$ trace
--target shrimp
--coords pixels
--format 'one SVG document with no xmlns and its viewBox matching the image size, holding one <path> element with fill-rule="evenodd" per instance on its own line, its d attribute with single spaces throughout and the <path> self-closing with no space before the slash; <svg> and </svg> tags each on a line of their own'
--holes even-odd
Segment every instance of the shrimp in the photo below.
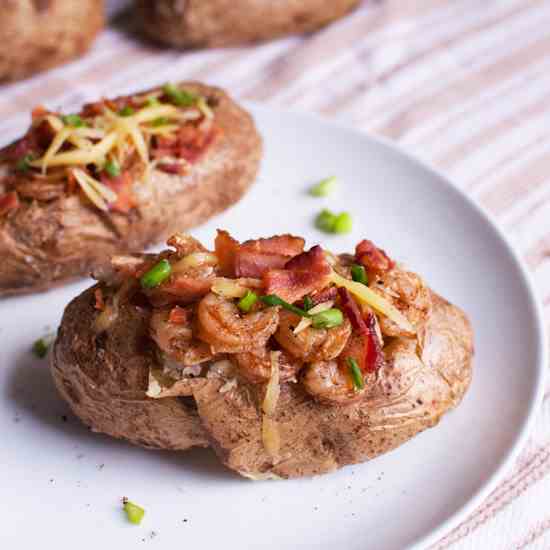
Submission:
<svg viewBox="0 0 550 550">
<path fill-rule="evenodd" d="M 254 384 L 268 382 L 271 375 L 271 359 L 270 352 L 264 347 L 245 353 L 237 353 L 235 356 L 239 374 L 249 382 Z M 303 365 L 301 361 L 297 360 L 287 353 L 281 350 L 278 355 L 280 381 L 287 381 L 294 378 Z"/>
<path fill-rule="evenodd" d="M 231 301 L 215 294 L 209 293 L 200 301 L 197 312 L 198 330 L 198 337 L 210 345 L 213 352 L 240 353 L 249 352 L 259 347 L 263 347 L 277 328 L 279 316 L 278 308 L 270 308 L 242 315 L 236 305 Z"/>
<path fill-rule="evenodd" d="M 208 345 L 201 341 L 194 338 L 191 321 L 192 315 L 192 308 L 184 308 L 188 313 L 188 319 L 185 323 L 179 324 L 170 322 L 169 318 L 170 314 L 170 308 L 167 309 L 158 309 L 152 314 L 150 322 L 150 334 L 152 338 L 166 357 L 186 367 L 196 365 L 213 359 L 214 355 Z"/>
<path fill-rule="evenodd" d="M 369 286 L 373 291 L 392 303 L 410 322 L 415 327 L 421 325 L 430 314 L 432 303 L 430 291 L 423 281 L 417 274 L 399 268 L 395 268 L 374 279 Z M 383 315 L 380 319 L 380 326 L 382 333 L 387 336 L 395 336 L 407 337 L 414 336 Z"/>
<path fill-rule="evenodd" d="M 324 403 L 336 405 L 344 405 L 354 403 L 362 399 L 367 391 L 368 386 L 367 382 L 362 390 L 355 390 L 351 379 L 335 360 L 330 361 L 321 361 L 315 362 L 308 366 L 302 378 L 302 382 L 305 390 L 312 396 L 319 401 Z"/>
<path fill-rule="evenodd" d="M 285 310 L 280 313 L 279 324 L 275 337 L 280 346 L 293 357 L 301 359 L 307 362 L 318 361 L 327 361 L 333 359 L 339 355 L 346 345 L 352 330 L 351 324 L 346 317 L 341 325 L 330 329 L 318 329 L 309 327 L 294 335 L 293 331 L 301 319 L 295 314 Z"/>
</svg>

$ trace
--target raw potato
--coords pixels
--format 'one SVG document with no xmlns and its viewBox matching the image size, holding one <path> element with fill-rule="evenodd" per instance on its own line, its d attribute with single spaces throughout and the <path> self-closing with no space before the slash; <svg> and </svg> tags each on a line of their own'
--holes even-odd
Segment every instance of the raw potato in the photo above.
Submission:
<svg viewBox="0 0 550 550">
<path fill-rule="evenodd" d="M 112 255 L 140 250 L 174 233 L 199 224 L 238 201 L 254 181 L 258 169 L 262 151 L 262 143 L 251 116 L 239 106 L 223 90 L 196 83 L 181 83 L 187 90 L 204 95 L 218 102 L 215 111 L 215 123 L 223 132 L 222 139 L 217 139 L 186 176 L 173 175 L 153 169 L 151 181 L 137 184 L 134 188 L 140 204 L 127 215 L 113 212 L 108 215 L 85 203 L 77 194 L 47 202 L 28 202 L 0 219 L 0 295 L 42 290 L 75 277 L 85 275 L 109 262 Z"/>
<path fill-rule="evenodd" d="M 218 47 L 267 40 L 286 35 L 311 32 L 343 16 L 359 4 L 359 0 L 165 0 L 137 0 L 136 11 L 143 30 L 153 39 L 176 47 Z"/>
<path fill-rule="evenodd" d="M 2 47 L 0 51 L 0 82 L 18 80 L 69 61 L 82 55 L 91 45 L 97 34 L 102 30 L 104 23 L 104 4 L 102 0 L 0 0 L 0 36 L 2 40 Z"/>
<path fill-rule="evenodd" d="M 94 309 L 94 287 L 73 300 L 66 310 L 51 358 L 51 368 L 57 387 L 76 413 L 96 431 L 105 432 L 141 445 L 180 449 L 209 442 L 225 465 L 243 475 L 257 479 L 276 477 L 288 478 L 321 474 L 346 465 L 369 460 L 400 445 L 421 431 L 437 424 L 443 414 L 460 402 L 470 383 L 473 351 L 473 337 L 470 325 L 463 312 L 434 293 L 431 313 L 419 330 L 418 339 L 396 338 L 384 348 L 387 364 L 367 381 L 368 393 L 363 400 L 347 406 L 326 406 L 312 399 L 298 383 L 282 382 L 276 417 L 281 443 L 278 461 L 267 454 L 262 441 L 261 405 L 266 389 L 261 385 L 251 385 L 242 381 L 228 392 L 219 392 L 225 381 L 205 378 L 190 384 L 188 393 L 195 399 L 198 415 L 182 401 L 189 398 L 168 397 L 152 401 L 145 397 L 147 367 L 154 364 L 150 341 L 145 337 L 149 320 L 138 307 L 127 305 L 111 330 L 102 335 L 96 335 L 92 327 L 98 311 Z"/>
</svg>

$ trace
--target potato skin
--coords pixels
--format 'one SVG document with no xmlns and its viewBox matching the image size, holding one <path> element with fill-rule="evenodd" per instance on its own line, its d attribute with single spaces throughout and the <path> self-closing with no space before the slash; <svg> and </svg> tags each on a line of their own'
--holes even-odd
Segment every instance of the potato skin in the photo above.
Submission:
<svg viewBox="0 0 550 550">
<path fill-rule="evenodd" d="M 268 0 L 136 0 L 136 12 L 139 22 L 145 33 L 155 40 L 170 45 L 183 48 L 228 46 L 267 40 L 286 35 L 311 32 L 343 16 L 359 4 L 359 0 L 335 0 L 328 2 L 324 0 Z"/>
<path fill-rule="evenodd" d="M 14 294 L 45 289 L 76 277 L 86 275 L 108 262 L 113 254 L 136 252 L 175 233 L 199 224 L 238 201 L 254 181 L 258 169 L 262 151 L 262 143 L 251 116 L 234 102 L 223 90 L 196 83 L 181 83 L 188 89 L 215 99 L 218 103 L 215 119 L 224 134 L 207 149 L 204 157 L 196 163 L 190 173 L 184 176 L 167 174 L 157 170 L 153 170 L 151 185 L 138 183 L 134 188 L 138 199 L 138 206 L 127 215 L 111 212 L 109 216 L 87 204 L 75 195 L 47 202 L 27 202 L 0 220 L 0 295 Z"/>
<path fill-rule="evenodd" d="M 104 28 L 104 0 L 0 0 L 0 36 L 2 40 L 2 47 L 0 51 L 0 82 L 19 80 L 79 57 L 90 47 L 98 33 Z"/>
<path fill-rule="evenodd" d="M 147 367 L 152 361 L 151 348 L 146 334 L 148 317 L 136 308 L 128 306 L 104 341 L 93 332 L 93 320 L 99 313 L 93 308 L 93 288 L 73 300 L 66 310 L 51 358 L 51 369 L 57 387 L 76 413 L 95 430 L 124 438 L 141 445 L 177 449 L 210 443 L 220 459 L 227 467 L 249 477 L 272 476 L 290 478 L 322 474 L 349 464 L 364 462 L 395 448 L 425 429 L 436 425 L 443 414 L 460 402 L 469 385 L 472 373 L 473 337 L 470 324 L 461 310 L 434 294 L 432 312 L 419 333 L 418 348 L 416 340 L 397 338 L 385 349 L 387 364 L 367 382 L 368 392 L 363 400 L 347 406 L 326 406 L 312 399 L 299 384 L 288 382 L 281 384 L 281 394 L 277 407 L 277 420 L 281 441 L 280 461 L 275 461 L 265 452 L 261 432 L 262 421 L 261 408 L 265 387 L 243 383 L 225 393 L 218 392 L 224 381 L 206 379 L 189 390 L 196 403 L 198 417 L 191 415 L 178 398 L 148 399 L 144 397 Z"/>
</svg>

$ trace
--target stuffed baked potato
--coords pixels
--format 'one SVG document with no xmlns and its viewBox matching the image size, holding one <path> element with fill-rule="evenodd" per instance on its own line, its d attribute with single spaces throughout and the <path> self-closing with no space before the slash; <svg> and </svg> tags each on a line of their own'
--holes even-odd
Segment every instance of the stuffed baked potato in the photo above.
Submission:
<svg viewBox="0 0 550 550">
<path fill-rule="evenodd" d="M 136 0 L 136 13 L 142 28 L 152 39 L 177 47 L 217 47 L 234 45 L 271 39 L 286 35 L 311 32 L 343 16 L 359 4 L 359 0 L 334 0 L 330 2 L 322 0 L 226 0 Z"/>
<path fill-rule="evenodd" d="M 460 402 L 472 377 L 473 334 L 465 314 L 432 291 L 418 275 L 399 266 L 368 240 L 360 242 L 354 255 L 335 256 L 317 246 L 305 253 L 303 239 L 287 235 L 238 243 L 226 231 L 219 231 L 213 253 L 189 236 L 175 234 L 167 243 L 174 248 L 155 255 L 113 257 L 111 270 L 103 272 L 101 281 L 71 302 L 66 309 L 51 356 L 51 369 L 57 388 L 76 413 L 90 428 L 148 447 L 184 450 L 189 447 L 211 445 L 224 465 L 250 478 L 295 477 L 322 474 L 348 464 L 369 460 L 400 445 L 424 429 L 436 425 L 443 414 Z"/>
<path fill-rule="evenodd" d="M 0 0 L 0 37 L 2 37 L 2 47 L 0 51 L 0 82 L 22 79 L 44 70 L 64 63 L 80 56 L 90 47 L 96 36 L 102 30 L 104 23 L 104 0 Z"/>
<path fill-rule="evenodd" d="M 79 114 L 63 115 L 38 108 L 34 110 L 32 124 L 25 136 L 0 151 L 0 295 L 44 289 L 71 278 L 84 275 L 106 263 L 113 254 L 135 251 L 165 238 L 176 230 L 193 226 L 233 204 L 243 195 L 255 178 L 261 155 L 261 139 L 249 114 L 241 108 L 222 90 L 189 82 L 86 105 Z"/>
</svg>

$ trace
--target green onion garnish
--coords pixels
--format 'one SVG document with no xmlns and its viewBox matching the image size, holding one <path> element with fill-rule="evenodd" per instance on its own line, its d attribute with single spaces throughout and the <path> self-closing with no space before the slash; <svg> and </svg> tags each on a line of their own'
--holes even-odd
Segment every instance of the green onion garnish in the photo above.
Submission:
<svg viewBox="0 0 550 550">
<path fill-rule="evenodd" d="M 351 232 L 353 226 L 352 219 L 351 215 L 347 212 L 343 212 L 336 217 L 333 228 L 333 232 L 338 234 L 342 234 Z"/>
<path fill-rule="evenodd" d="M 44 338 L 39 338 L 41 339 L 36 340 L 33 345 L 32 350 L 35 356 L 41 359 L 45 358 L 48 352 L 49 346 L 49 345 Z"/>
<path fill-rule="evenodd" d="M 168 124 L 169 120 L 165 117 L 159 117 L 152 121 L 152 125 L 153 127 L 157 127 L 162 126 Z"/>
<path fill-rule="evenodd" d="M 303 300 L 303 308 L 305 311 L 309 311 L 314 305 L 312 298 L 309 296 L 305 296 Z"/>
<path fill-rule="evenodd" d="M 322 231 L 329 233 L 332 233 L 334 230 L 334 225 L 337 217 L 333 213 L 326 209 L 323 209 L 316 218 L 315 223 L 316 227 Z"/>
<path fill-rule="evenodd" d="M 61 117 L 65 125 L 77 128 L 85 125 L 85 123 L 78 114 L 70 114 Z"/>
<path fill-rule="evenodd" d="M 239 301 L 237 305 L 242 312 L 248 313 L 251 309 L 258 299 L 257 294 L 249 290 L 247 290 L 246 294 Z"/>
<path fill-rule="evenodd" d="M 140 280 L 141 284 L 143 288 L 150 289 L 154 288 L 158 286 L 163 282 L 170 277 L 172 269 L 171 265 L 167 259 L 163 259 L 143 275 Z"/>
<path fill-rule="evenodd" d="M 150 107 L 156 106 L 160 105 L 160 104 L 159 100 L 155 97 L 154 97 L 151 96 L 146 99 L 145 104 Z"/>
<path fill-rule="evenodd" d="M 356 264 L 351 267 L 351 274 L 353 281 L 361 283 L 368 286 L 368 277 L 364 266 L 358 265 Z"/>
<path fill-rule="evenodd" d="M 283 300 L 275 294 L 260 297 L 260 300 L 264 303 L 269 306 L 280 306 L 298 315 L 305 317 L 309 317 L 309 315 L 306 311 Z"/>
<path fill-rule="evenodd" d="M 131 502 L 127 498 L 123 498 L 123 508 L 126 514 L 128 519 L 132 524 L 139 525 L 141 522 L 145 514 L 145 510 L 139 506 Z"/>
<path fill-rule="evenodd" d="M 126 106 L 120 110 L 119 113 L 120 116 L 125 117 L 132 116 L 135 112 L 135 110 L 130 106 Z"/>
<path fill-rule="evenodd" d="M 118 163 L 115 159 L 108 159 L 104 166 L 104 169 L 107 174 L 112 177 L 118 177 L 120 174 L 120 167 Z"/>
<path fill-rule="evenodd" d="M 364 388 L 364 382 L 362 374 L 356 361 L 354 358 L 348 357 L 347 360 L 349 367 L 350 375 L 351 375 L 355 390 L 360 390 Z"/>
<path fill-rule="evenodd" d="M 24 173 L 29 171 L 31 167 L 29 163 L 33 160 L 33 155 L 29 154 L 28 154 L 23 157 L 19 159 L 16 165 L 16 170 L 20 172 L 24 172 Z"/>
<path fill-rule="evenodd" d="M 338 185 L 337 177 L 333 176 L 322 180 L 310 189 L 310 195 L 317 197 L 325 197 L 329 195 L 335 191 Z"/>
<path fill-rule="evenodd" d="M 341 311 L 336 308 L 332 308 L 316 314 L 312 316 L 312 327 L 319 329 L 329 329 L 341 325 L 343 322 L 343 315 Z"/>
<path fill-rule="evenodd" d="M 197 95 L 187 91 L 179 88 L 172 83 L 168 83 L 163 87 L 163 91 L 176 106 L 191 106 L 195 104 L 198 99 Z"/>
</svg>

